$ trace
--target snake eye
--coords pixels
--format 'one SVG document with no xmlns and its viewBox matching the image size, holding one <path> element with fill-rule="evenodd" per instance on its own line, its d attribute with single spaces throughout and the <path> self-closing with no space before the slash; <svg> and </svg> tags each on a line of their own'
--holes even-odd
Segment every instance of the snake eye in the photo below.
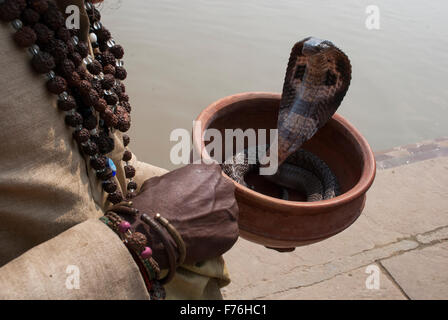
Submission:
<svg viewBox="0 0 448 320">
<path fill-rule="evenodd" d="M 328 69 L 326 73 L 325 84 L 327 86 L 332 86 L 336 84 L 337 77 L 336 76 L 336 75 L 329 70 Z"/>
<path fill-rule="evenodd" d="M 306 65 L 298 65 L 295 72 L 294 78 L 297 79 L 301 80 L 302 82 L 305 73 L 306 67 Z"/>
</svg>

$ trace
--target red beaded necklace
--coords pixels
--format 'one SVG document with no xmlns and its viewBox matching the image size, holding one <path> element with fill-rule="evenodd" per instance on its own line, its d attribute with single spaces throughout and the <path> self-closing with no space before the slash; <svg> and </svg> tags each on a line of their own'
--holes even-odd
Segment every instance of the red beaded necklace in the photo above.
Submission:
<svg viewBox="0 0 448 320">
<path fill-rule="evenodd" d="M 0 20 L 10 23 L 16 31 L 13 37 L 17 45 L 28 49 L 31 56 L 31 64 L 35 71 L 46 76 L 46 87 L 49 92 L 58 95 L 58 108 L 66 113 L 65 120 L 66 124 L 73 129 L 73 136 L 83 153 L 89 157 L 91 166 L 96 172 L 97 177 L 102 180 L 102 188 L 108 194 L 107 199 L 114 204 L 131 199 L 136 195 L 137 184 L 133 179 L 135 175 L 135 168 L 129 164 L 133 154 L 126 148 L 130 141 L 129 136 L 123 133 L 123 141 L 125 148 L 122 159 L 125 163 L 125 175 L 128 180 L 126 195 L 122 195 L 113 179 L 116 171 L 115 163 L 105 155 L 114 150 L 114 140 L 110 135 L 116 129 L 124 132 L 129 131 L 131 106 L 122 81 L 128 76 L 123 64 L 124 49 L 112 39 L 110 32 L 100 23 L 101 13 L 88 1 L 84 4 L 90 23 L 90 40 L 93 48 L 94 56 L 90 55 L 89 43 L 79 40 L 79 30 L 65 28 L 65 17 L 52 1 L 44 0 L 0 0 Z"/>
</svg>

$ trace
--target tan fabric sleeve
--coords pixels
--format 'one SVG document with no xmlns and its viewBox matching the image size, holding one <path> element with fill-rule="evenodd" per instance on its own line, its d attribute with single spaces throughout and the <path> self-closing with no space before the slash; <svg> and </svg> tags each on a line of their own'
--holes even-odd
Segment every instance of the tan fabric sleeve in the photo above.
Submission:
<svg viewBox="0 0 448 320">
<path fill-rule="evenodd" d="M 90 219 L 33 248 L 0 268 L 0 299 L 149 299 L 145 286 L 138 269 L 127 249 L 121 242 L 117 235 L 99 220 Z M 79 269 L 79 288 L 77 288 L 76 276 Z"/>
</svg>

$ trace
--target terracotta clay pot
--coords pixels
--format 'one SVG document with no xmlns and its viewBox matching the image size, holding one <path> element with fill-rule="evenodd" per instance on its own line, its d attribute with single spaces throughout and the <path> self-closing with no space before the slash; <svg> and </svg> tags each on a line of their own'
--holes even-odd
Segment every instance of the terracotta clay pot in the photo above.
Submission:
<svg viewBox="0 0 448 320">
<path fill-rule="evenodd" d="M 318 242 L 339 233 L 352 224 L 362 212 L 366 199 L 366 192 L 372 184 L 375 176 L 376 166 L 373 153 L 366 140 L 345 118 L 336 114 L 316 135 L 302 147 L 311 151 L 327 163 L 337 177 L 341 187 L 341 195 L 333 199 L 315 202 L 286 201 L 257 192 L 235 182 L 236 189 L 235 194 L 240 209 L 239 218 L 240 235 L 248 240 L 283 251 L 287 251 L 295 247 Z M 213 128 L 220 130 L 242 128 L 267 129 L 276 128 L 279 104 L 281 95 L 273 93 L 254 93 L 239 94 L 224 98 L 210 105 L 196 119 L 201 123 L 192 131 L 201 138 L 206 129 Z M 201 153 L 203 157 L 209 157 L 204 147 L 204 141 L 197 138 L 194 142 L 195 151 Z"/>
</svg>

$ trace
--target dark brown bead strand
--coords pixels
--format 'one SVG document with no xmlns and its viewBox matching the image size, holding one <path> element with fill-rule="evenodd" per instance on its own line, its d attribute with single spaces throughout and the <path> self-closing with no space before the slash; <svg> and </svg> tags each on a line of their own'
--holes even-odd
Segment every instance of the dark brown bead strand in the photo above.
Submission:
<svg viewBox="0 0 448 320">
<path fill-rule="evenodd" d="M 121 92 L 119 96 L 120 101 L 127 102 L 129 101 L 129 97 L 125 92 Z"/>
<path fill-rule="evenodd" d="M 63 14 L 55 7 L 50 7 L 46 12 L 42 14 L 42 21 L 49 27 L 53 30 L 56 31 L 64 25 L 65 21 Z"/>
<path fill-rule="evenodd" d="M 107 192 L 108 193 L 112 193 L 116 191 L 117 190 L 117 186 L 115 182 L 111 180 L 107 180 L 102 183 L 103 190 Z"/>
<path fill-rule="evenodd" d="M 110 65 L 115 65 L 115 62 L 116 60 L 113 54 L 108 51 L 105 52 L 104 52 L 100 55 L 101 57 L 101 62 L 103 66 Z M 117 69 L 115 66 L 115 74 Z"/>
<path fill-rule="evenodd" d="M 37 23 L 33 26 L 33 30 L 35 31 L 37 38 L 36 42 L 40 45 L 44 45 L 49 43 L 52 38 L 53 40 L 54 36 L 54 32 L 51 30 L 45 25 L 41 23 Z"/>
<path fill-rule="evenodd" d="M 99 98 L 99 96 L 96 90 L 92 89 L 91 89 L 87 92 L 81 92 L 81 96 L 84 103 L 89 106 L 93 106 L 98 102 Z"/>
<path fill-rule="evenodd" d="M 13 20 L 19 17 L 22 11 L 20 2 L 24 0 L 19 1 L 17 0 L 7 0 L 2 4 L 0 6 L 0 20 L 6 21 L 8 22 Z"/>
<path fill-rule="evenodd" d="M 31 8 L 26 8 L 22 13 L 21 18 L 23 21 L 25 23 L 29 25 L 33 25 L 38 22 L 40 18 L 40 14 L 38 12 Z"/>
<path fill-rule="evenodd" d="M 105 93 L 104 98 L 108 104 L 109 105 L 115 105 L 117 104 L 119 100 L 118 96 L 114 93 L 110 94 L 106 94 Z"/>
<path fill-rule="evenodd" d="M 120 191 L 118 190 L 114 191 L 116 192 L 111 193 L 108 195 L 108 199 L 111 203 L 116 204 L 120 203 L 123 199 L 123 197 Z"/>
<path fill-rule="evenodd" d="M 123 154 L 122 160 L 126 162 L 130 161 L 132 158 L 132 153 L 130 151 L 126 150 Z"/>
<path fill-rule="evenodd" d="M 85 75 L 85 80 L 89 81 L 90 83 L 94 80 L 94 76 L 88 72 L 86 72 Z"/>
<path fill-rule="evenodd" d="M 63 75 L 65 76 L 67 75 L 71 75 L 76 69 L 74 62 L 70 59 L 64 59 L 60 64 L 58 67 L 59 72 Z"/>
<path fill-rule="evenodd" d="M 131 111 L 131 106 L 128 102 L 124 101 L 122 103 L 121 101 L 121 106 L 125 108 L 128 113 L 132 112 Z"/>
<path fill-rule="evenodd" d="M 62 92 L 66 91 L 67 87 L 67 83 L 65 79 L 59 76 L 55 76 L 55 77 L 47 81 L 47 88 L 51 93 L 58 94 L 62 93 Z"/>
<path fill-rule="evenodd" d="M 123 132 L 125 132 L 129 130 L 130 126 L 130 116 L 128 112 L 122 106 L 118 106 L 116 109 L 115 114 L 117 115 L 118 121 L 118 129 Z"/>
<path fill-rule="evenodd" d="M 77 45 L 76 47 L 77 51 L 81 56 L 83 58 L 87 57 L 89 53 L 89 47 L 87 43 L 83 41 L 80 41 Z"/>
<path fill-rule="evenodd" d="M 116 83 L 120 80 L 115 79 L 114 84 L 112 90 L 114 92 L 120 97 L 123 93 L 120 85 L 119 85 Z"/>
<path fill-rule="evenodd" d="M 104 181 L 104 180 L 108 180 L 112 178 L 114 176 L 112 170 L 108 167 L 100 171 L 96 171 L 98 172 L 96 174 L 98 178 Z"/>
<path fill-rule="evenodd" d="M 131 165 L 126 165 L 124 166 L 125 174 L 126 178 L 133 178 L 135 175 L 135 168 Z"/>
<path fill-rule="evenodd" d="M 96 116 L 92 115 L 91 115 L 84 118 L 83 126 L 88 130 L 92 130 L 96 128 L 97 127 L 97 123 L 98 121 Z"/>
<path fill-rule="evenodd" d="M 97 79 L 93 79 L 91 83 L 94 90 L 96 90 L 100 97 L 103 97 L 104 95 L 103 89 L 102 86 L 101 81 Z"/>
<path fill-rule="evenodd" d="M 93 11 L 91 17 L 91 21 L 95 22 L 96 21 L 100 21 L 101 17 L 100 11 L 95 8 L 93 8 Z"/>
<path fill-rule="evenodd" d="M 114 45 L 111 49 L 110 47 L 110 52 L 114 55 L 116 59 L 122 59 L 124 55 L 124 50 L 122 46 L 118 45 Z"/>
<path fill-rule="evenodd" d="M 116 69 L 115 76 L 117 79 L 121 80 L 125 80 L 127 76 L 127 71 L 125 70 L 126 69 L 120 66 L 118 66 L 114 69 Z"/>
<path fill-rule="evenodd" d="M 55 68 L 55 62 L 53 57 L 48 53 L 44 51 L 39 51 L 38 54 L 34 55 L 31 61 L 33 67 L 36 72 L 41 73 L 47 73 L 53 69 Z"/>
<path fill-rule="evenodd" d="M 27 26 L 24 26 L 13 35 L 14 39 L 16 43 L 17 44 L 21 47 L 29 47 L 35 43 L 37 39 L 37 36 L 33 29 Z"/>
<path fill-rule="evenodd" d="M 130 126 L 130 109 L 129 98 L 125 91 L 125 86 L 118 80 L 124 80 L 127 76 L 126 70 L 120 65 L 115 66 L 116 59 L 121 59 L 124 55 L 124 50 L 120 45 L 116 45 L 112 40 L 108 42 L 111 38 L 110 32 L 99 23 L 99 27 L 93 27 L 91 32 L 96 34 L 98 42 L 94 47 L 95 57 L 103 66 L 103 80 L 101 81 L 103 89 L 108 92 L 103 97 L 109 105 L 114 106 L 118 129 L 126 132 Z M 116 127 L 115 119 L 112 114 L 111 109 L 107 108 L 100 114 L 108 127 Z M 99 19 L 99 12 L 92 6 L 87 6 L 89 19 L 92 27 Z M 130 191 L 127 195 L 128 199 L 134 197 L 136 193 L 137 186 L 135 182 L 130 181 Z M 129 177 L 135 175 L 135 169 L 131 166 L 126 166 L 125 171 Z M 122 160 L 129 159 L 133 155 L 126 149 Z M 123 142 L 126 147 L 129 143 L 129 137 L 124 134 Z M 124 102 L 124 106 L 120 105 L 116 106 L 116 95 L 120 104 Z"/>
<path fill-rule="evenodd" d="M 96 34 L 98 39 L 98 42 L 103 43 L 107 42 L 111 37 L 111 33 L 107 29 L 103 27 L 102 29 L 98 30 Z"/>
<path fill-rule="evenodd" d="M 93 169 L 98 170 L 104 170 L 107 166 L 107 158 L 103 156 L 99 157 L 90 159 L 90 163 Z"/>
<path fill-rule="evenodd" d="M 70 57 L 71 59 L 75 65 L 76 66 L 80 66 L 82 62 L 82 58 L 80 54 L 78 52 L 74 52 L 70 54 Z"/>
<path fill-rule="evenodd" d="M 124 80 L 127 74 L 125 69 L 119 65 L 115 66 L 116 60 L 124 57 L 124 49 L 112 41 L 110 32 L 99 23 L 101 16 L 98 10 L 89 3 L 88 15 L 92 27 L 97 20 L 99 25 L 91 28 L 98 38 L 98 44 L 94 46 L 95 58 L 88 63 L 86 68 L 83 63 L 83 59 L 89 55 L 89 43 L 71 37 L 79 36 L 79 30 L 69 30 L 64 26 L 65 20 L 64 15 L 54 3 L 46 0 L 0 0 L 0 20 L 9 21 L 20 17 L 23 25 L 14 35 L 14 40 L 20 47 L 30 47 L 34 44 L 38 44 L 29 51 L 33 53 L 31 63 L 36 72 L 48 75 L 47 88 L 49 92 L 59 95 L 58 104 L 59 110 L 68 112 L 64 119 L 67 125 L 74 128 L 73 137 L 78 143 L 83 153 L 91 157 L 90 162 L 98 177 L 108 182 L 103 183 L 103 190 L 109 193 L 108 199 L 113 203 L 122 202 L 123 196 L 117 189 L 117 185 L 111 180 L 114 174 L 107 164 L 107 158 L 99 155 L 111 152 L 114 148 L 114 140 L 108 135 L 112 128 L 117 128 L 124 132 L 130 128 L 130 108 L 124 85 L 118 80 Z M 135 168 L 127 164 L 125 168 L 125 176 L 129 178 L 127 198 L 131 198 L 136 195 L 137 184 L 131 180 L 135 173 Z M 132 157 L 132 153 L 126 149 L 123 155 L 123 161 L 129 161 Z M 102 119 L 98 128 L 98 120 L 95 114 L 95 110 L 99 112 Z M 127 146 L 129 142 L 129 137 L 123 136 L 123 143 Z M 104 90 L 109 91 L 104 96 Z M 124 105 L 117 105 L 121 101 Z"/>
<path fill-rule="evenodd" d="M 32 8 L 41 14 L 47 11 L 49 6 L 48 5 L 48 1 L 46 0 L 28 0 L 28 2 Z"/>
<path fill-rule="evenodd" d="M 79 130 L 78 130 L 73 133 L 74 139 L 79 143 L 84 143 L 88 141 L 90 137 L 90 134 L 88 130 L 84 128 L 83 128 Z"/>
<path fill-rule="evenodd" d="M 65 27 L 60 27 L 56 32 L 56 37 L 61 40 L 62 40 L 67 43 L 68 42 L 69 42 L 71 38 L 71 34 L 69 30 Z"/>
<path fill-rule="evenodd" d="M 130 141 L 130 137 L 128 135 L 124 134 L 123 133 L 122 140 L 123 138 L 123 143 L 125 147 L 129 145 Z"/>
<path fill-rule="evenodd" d="M 102 87 L 104 90 L 108 90 L 112 88 L 113 87 L 115 83 L 115 79 L 113 75 L 109 74 L 105 74 L 103 79 L 101 83 L 102 83 Z"/>
<path fill-rule="evenodd" d="M 88 94 L 91 89 L 92 91 L 92 87 L 90 82 L 86 80 L 82 80 L 80 83 L 79 88 L 80 93 L 83 94 Z"/>
<path fill-rule="evenodd" d="M 65 120 L 66 124 L 74 128 L 80 125 L 82 125 L 83 121 L 82 115 L 77 112 L 72 113 L 74 114 L 70 114 L 66 115 Z"/>
<path fill-rule="evenodd" d="M 87 68 L 90 73 L 94 75 L 97 75 L 101 73 L 103 68 L 102 67 L 101 63 L 95 60 L 93 62 L 87 65 Z"/>
<path fill-rule="evenodd" d="M 104 112 L 102 114 L 102 118 L 105 122 L 108 127 L 116 127 L 118 123 L 118 119 L 116 116 L 110 108 L 106 108 Z"/>
<path fill-rule="evenodd" d="M 125 53 L 123 49 L 120 45 L 113 44 L 111 48 L 108 47 L 109 43 L 105 44 L 111 37 L 109 31 L 100 24 L 100 31 L 93 27 L 92 31 L 97 35 L 99 46 L 96 46 L 95 53 L 95 57 L 103 66 L 103 73 L 105 78 L 101 81 L 103 89 L 109 91 L 103 96 L 108 104 L 113 106 L 117 103 L 114 93 L 118 97 L 120 104 L 124 102 L 124 105 L 119 105 L 115 107 L 115 114 L 117 118 L 117 125 L 119 130 L 126 131 L 130 128 L 130 118 L 129 114 L 131 109 L 128 96 L 125 92 L 125 86 L 118 80 L 124 80 L 127 76 L 126 70 L 121 66 L 115 66 L 115 59 L 121 59 Z M 116 127 L 115 120 L 111 113 L 109 108 L 106 108 L 101 115 L 108 127 Z M 96 9 L 92 7 L 88 12 L 91 25 L 99 18 L 95 16 Z M 135 169 L 131 166 L 127 166 L 126 170 L 128 176 L 135 175 Z M 131 192 L 127 194 L 127 198 L 135 197 L 136 183 L 134 188 L 130 188 Z M 123 140 L 125 145 L 129 144 L 129 139 L 126 135 Z M 126 159 L 132 154 L 128 151 L 123 157 Z M 112 80 L 119 83 L 114 85 Z M 109 76 L 115 76 L 116 80 L 114 78 Z"/>
<path fill-rule="evenodd" d="M 93 142 L 91 141 L 89 141 L 84 144 L 81 145 L 82 150 L 86 155 L 93 156 L 98 153 L 98 149 L 97 145 Z"/>
<path fill-rule="evenodd" d="M 65 42 L 67 49 L 67 55 L 71 55 L 74 51 L 75 53 L 75 46 L 73 42 L 72 41 L 69 41 Z"/>
<path fill-rule="evenodd" d="M 137 188 L 137 183 L 133 181 L 132 181 L 128 183 L 127 188 L 129 190 L 136 190 Z"/>
<path fill-rule="evenodd" d="M 67 99 L 59 99 L 58 102 L 58 108 L 62 111 L 69 111 L 75 108 L 76 108 L 76 101 L 72 96 L 68 96 Z"/>
<path fill-rule="evenodd" d="M 124 82 L 123 84 L 120 80 L 119 83 L 122 93 L 125 93 L 126 92 L 126 88 L 124 84 Z"/>
<path fill-rule="evenodd" d="M 65 42 L 62 40 L 55 38 L 50 40 L 48 44 L 45 46 L 45 50 L 52 54 L 54 57 L 56 61 L 61 62 L 65 60 L 68 54 L 68 48 Z"/>
<path fill-rule="evenodd" d="M 16 1 L 18 4 L 21 11 L 23 11 L 27 6 L 26 0 L 16 0 Z"/>
<path fill-rule="evenodd" d="M 106 154 L 111 152 L 114 148 L 114 140 L 105 133 L 103 132 L 97 136 L 95 140 L 96 143 L 99 149 L 99 152 L 102 154 Z"/>
<path fill-rule="evenodd" d="M 66 80 L 68 84 L 72 87 L 79 87 L 81 80 L 81 76 L 80 78 L 79 74 L 75 71 L 68 75 L 66 75 Z"/>
<path fill-rule="evenodd" d="M 113 65 L 109 64 L 105 66 L 104 66 L 103 70 L 104 74 L 108 74 L 115 75 L 115 67 Z"/>
<path fill-rule="evenodd" d="M 49 52 L 53 57 L 55 61 L 57 64 L 65 60 L 67 56 L 68 50 L 67 52 L 67 47 L 63 40 L 56 39 L 51 39 L 45 47 L 44 46 L 45 51 Z"/>
<path fill-rule="evenodd" d="M 100 113 L 104 112 L 105 111 L 107 107 L 107 103 L 104 99 L 100 98 L 94 106 L 95 110 Z"/>
</svg>

